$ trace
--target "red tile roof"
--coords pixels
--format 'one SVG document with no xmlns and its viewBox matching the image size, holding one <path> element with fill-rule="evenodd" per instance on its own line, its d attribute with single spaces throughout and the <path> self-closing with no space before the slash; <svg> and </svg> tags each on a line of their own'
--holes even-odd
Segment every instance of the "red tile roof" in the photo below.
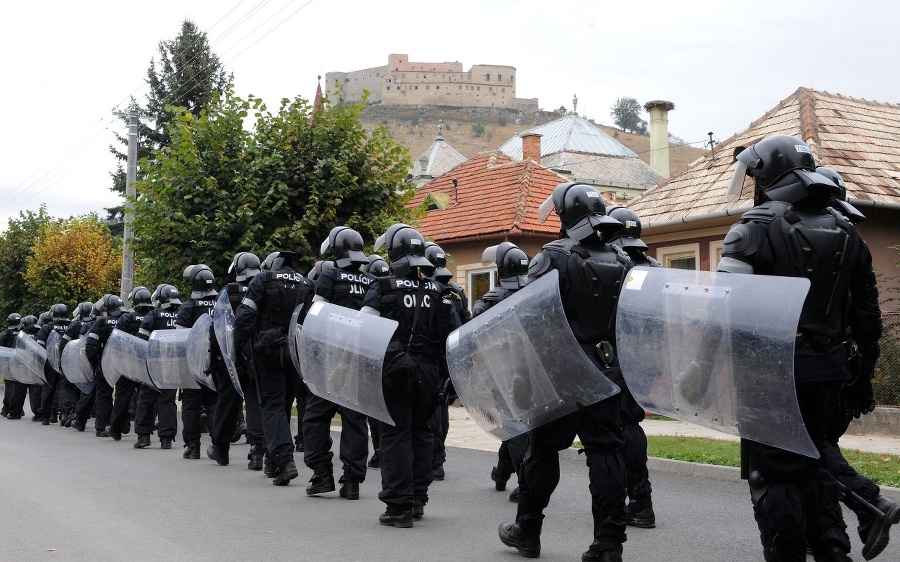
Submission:
<svg viewBox="0 0 900 562">
<path fill-rule="evenodd" d="M 429 194 L 441 194 L 450 201 L 444 209 L 430 211 L 418 220 L 418 230 L 427 238 L 441 244 L 456 241 L 503 236 L 507 234 L 522 236 L 534 235 L 544 238 L 557 235 L 561 226 L 554 212 L 542 225 L 538 222 L 537 211 L 556 185 L 567 180 L 557 174 L 529 160 L 522 161 L 514 159 L 498 151 L 482 152 L 421 188 L 409 204 L 410 208 L 421 205 Z M 457 180 L 458 189 L 454 190 L 453 179 Z"/>
</svg>

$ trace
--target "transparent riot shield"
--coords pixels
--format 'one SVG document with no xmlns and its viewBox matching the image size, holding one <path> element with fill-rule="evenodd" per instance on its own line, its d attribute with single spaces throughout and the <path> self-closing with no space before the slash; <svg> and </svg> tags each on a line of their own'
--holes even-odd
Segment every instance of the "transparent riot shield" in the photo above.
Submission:
<svg viewBox="0 0 900 562">
<path fill-rule="evenodd" d="M 227 289 L 223 288 L 220 292 L 215 306 L 212 313 L 214 333 L 230 378 L 238 394 L 243 398 L 244 394 L 238 375 L 236 364 L 236 352 L 233 341 L 233 336 L 235 321 Z"/>
<path fill-rule="evenodd" d="M 611 382 L 587 356 L 575 338 L 565 317 L 559 291 L 558 272 L 552 270 L 452 333 L 447 342 L 447 360 L 451 378 L 462 403 L 475 421 L 486 431 L 502 440 L 516 436 L 618 393 L 619 387 Z"/>
<path fill-rule="evenodd" d="M 49 335 L 46 344 L 47 360 L 56 372 L 61 373 L 60 360 L 62 337 L 56 330 L 52 330 Z"/>
<path fill-rule="evenodd" d="M 0 378 L 5 380 L 18 381 L 16 370 L 14 364 L 16 361 L 16 354 L 14 348 L 0 347 Z"/>
<path fill-rule="evenodd" d="M 86 338 L 81 338 L 69 342 L 63 349 L 60 362 L 62 369 L 62 373 L 68 380 L 79 388 L 83 393 L 88 394 L 93 390 L 95 383 L 95 377 L 93 369 L 86 355 L 85 349 L 86 343 Z"/>
<path fill-rule="evenodd" d="M 186 344 L 187 361 L 191 376 L 197 382 L 215 391 L 216 387 L 213 379 L 211 366 L 212 366 L 210 346 L 210 334 L 212 330 L 213 320 L 208 314 L 204 314 L 192 325 Z"/>
<path fill-rule="evenodd" d="M 304 306 L 301 302 L 294 310 L 289 326 L 287 340 L 289 353 L 293 365 L 302 378 L 302 372 L 300 358 L 300 344 L 302 331 L 302 327 L 298 322 L 299 316 Z"/>
<path fill-rule="evenodd" d="M 147 367 L 150 378 L 158 389 L 200 389 L 199 385 L 191 376 L 187 358 L 187 340 L 190 334 L 190 329 L 164 329 L 153 331 L 148 341 L 147 358 Z"/>
<path fill-rule="evenodd" d="M 21 376 L 31 381 L 25 384 L 41 384 L 46 383 L 44 371 L 44 366 L 46 359 L 46 350 L 32 338 L 23 332 L 19 332 L 16 341 L 16 352 L 18 363 L 21 367 L 23 371 Z"/>
<path fill-rule="evenodd" d="M 397 325 L 396 321 L 332 304 L 323 302 L 315 302 L 311 306 L 302 326 L 297 349 L 301 372 L 304 380 L 311 392 L 323 398 L 394 426 L 385 404 L 382 385 L 382 371 L 385 351 Z"/>
<path fill-rule="evenodd" d="M 105 375 L 108 372 L 114 372 L 133 381 L 154 387 L 149 375 L 146 361 L 148 342 L 138 337 L 114 328 L 104 348 L 101 364 Z"/>
<path fill-rule="evenodd" d="M 797 401 L 793 373 L 794 343 L 799 317 L 809 286 L 808 279 L 658 268 L 637 267 L 632 269 L 620 295 L 617 317 L 617 341 L 621 368 L 630 390 L 640 405 L 650 411 L 815 458 L 818 454 L 805 428 Z"/>
</svg>

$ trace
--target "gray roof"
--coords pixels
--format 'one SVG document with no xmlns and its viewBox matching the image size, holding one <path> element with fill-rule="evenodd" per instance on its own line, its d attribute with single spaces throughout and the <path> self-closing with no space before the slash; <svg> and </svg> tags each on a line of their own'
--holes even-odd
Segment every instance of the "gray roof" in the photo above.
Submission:
<svg viewBox="0 0 900 562">
<path fill-rule="evenodd" d="M 607 186 L 615 188 L 622 188 L 643 189 L 653 185 L 664 178 L 640 159 L 627 157 L 616 157 L 603 155 L 563 152 L 547 156 L 542 158 L 541 164 L 578 182 L 599 186 Z"/>
<path fill-rule="evenodd" d="M 417 158 L 413 162 L 413 167 L 410 173 L 414 179 L 426 176 L 431 177 L 437 177 L 456 167 L 468 159 L 453 148 L 439 135 L 429 148 Z"/>
<path fill-rule="evenodd" d="M 541 135 L 541 157 L 560 152 L 575 152 L 623 157 L 638 158 L 637 154 L 596 127 L 587 120 L 576 114 L 570 114 L 556 120 L 525 131 L 522 135 L 535 133 Z M 499 150 L 517 159 L 522 159 L 522 143 L 521 136 L 517 135 L 504 143 Z"/>
</svg>

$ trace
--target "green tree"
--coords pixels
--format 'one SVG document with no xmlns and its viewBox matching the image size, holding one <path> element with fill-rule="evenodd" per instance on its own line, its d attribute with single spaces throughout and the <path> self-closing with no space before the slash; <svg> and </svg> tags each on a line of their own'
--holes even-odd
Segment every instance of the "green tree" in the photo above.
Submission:
<svg viewBox="0 0 900 562">
<path fill-rule="evenodd" d="M 143 195 L 135 204 L 135 252 L 147 284 L 178 280 L 186 264 L 207 263 L 217 275 L 223 275 L 234 253 L 251 250 L 263 258 L 271 251 L 282 248 L 300 253 L 299 270 L 313 266 L 320 245 L 332 227 L 346 223 L 372 242 L 393 221 L 411 219 L 405 206 L 414 188 L 403 183 L 411 166 L 406 149 L 389 139 L 385 126 L 367 134 L 359 120 L 365 102 L 324 107 L 312 120 L 310 103 L 302 98 L 282 100 L 279 110 L 272 114 L 258 98 L 241 99 L 230 92 L 195 116 L 191 111 L 175 115 L 171 129 L 171 145 L 157 152 L 155 162 L 142 161 L 146 175 L 137 188 Z M 244 120 L 250 116 L 254 128 L 244 129 Z"/>
<path fill-rule="evenodd" d="M 7 228 L 0 236 L 0 254 L 3 258 L 0 262 L 0 308 L 3 312 L 3 318 L 10 313 L 17 312 L 23 315 L 32 314 L 36 315 L 48 308 L 26 288 L 24 277 L 28 258 L 32 255 L 32 247 L 47 225 L 54 219 L 47 214 L 45 205 L 41 205 L 37 212 L 30 211 L 20 212 L 18 219 L 9 219 Z"/>
<path fill-rule="evenodd" d="M 642 107 L 636 99 L 628 97 L 622 97 L 617 99 L 611 110 L 611 116 L 615 124 L 624 131 L 636 132 L 640 134 L 642 121 L 641 117 Z M 646 131 L 646 122 L 643 128 Z"/>
<path fill-rule="evenodd" d="M 138 127 L 139 138 L 138 157 L 152 161 L 154 151 L 170 144 L 169 126 L 178 113 L 186 111 L 197 114 L 213 100 L 215 96 L 224 92 L 232 82 L 233 76 L 225 71 L 218 57 L 212 52 L 205 32 L 200 31 L 194 23 L 185 20 L 176 39 L 160 42 L 158 46 L 159 60 L 151 59 L 146 80 L 149 90 L 144 107 L 133 98 L 127 110 L 152 119 L 152 127 L 141 121 Z M 112 181 L 111 191 L 125 195 L 126 175 L 124 164 L 127 158 L 127 135 L 115 134 L 122 148 L 111 146 L 110 150 L 119 161 L 116 172 L 110 174 Z M 124 205 L 108 209 L 107 223 L 116 235 L 121 235 L 123 228 Z M 122 118 L 123 123 L 127 124 L 127 118 Z"/>
<path fill-rule="evenodd" d="M 31 254 L 28 258 L 24 275 L 25 286 L 29 293 L 39 300 L 45 309 L 58 302 L 73 306 L 79 302 L 96 300 L 106 293 L 118 293 L 121 268 L 121 246 L 111 235 L 107 226 L 94 214 L 83 217 L 58 220 L 45 225 L 34 243 Z"/>
</svg>

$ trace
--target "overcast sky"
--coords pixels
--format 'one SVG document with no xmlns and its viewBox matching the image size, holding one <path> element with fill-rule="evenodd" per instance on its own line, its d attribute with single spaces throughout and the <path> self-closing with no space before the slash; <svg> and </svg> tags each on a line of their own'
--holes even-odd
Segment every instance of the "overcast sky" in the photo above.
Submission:
<svg viewBox="0 0 900 562">
<path fill-rule="evenodd" d="M 618 97 L 672 101 L 669 132 L 701 148 L 710 130 L 721 141 L 742 130 L 801 86 L 889 103 L 900 103 L 897 51 L 900 3 L 884 1 L 790 1 L 722 2 L 683 0 L 677 2 L 629 1 L 458 0 L 451 2 L 392 0 L 274 0 L 263 2 L 228 0 L 159 0 L 155 2 L 53 2 L 34 0 L 6 4 L 0 11 L 0 229 L 5 229 L 9 217 L 45 203 L 52 216 L 79 215 L 119 204 L 119 198 L 108 189 L 117 163 L 108 150 L 115 132 L 125 132 L 111 111 L 125 108 L 130 95 L 142 100 L 147 91 L 143 79 L 161 41 L 175 38 L 185 18 L 207 33 L 212 49 L 233 76 L 237 94 L 260 96 L 273 108 L 282 97 L 314 97 L 317 75 L 386 65 L 389 53 L 404 53 L 419 62 L 459 61 L 467 71 L 472 64 L 506 64 L 517 68 L 517 96 L 538 99 L 541 109 L 570 108 L 575 94 L 580 115 L 611 125 L 610 109 Z"/>
</svg>

